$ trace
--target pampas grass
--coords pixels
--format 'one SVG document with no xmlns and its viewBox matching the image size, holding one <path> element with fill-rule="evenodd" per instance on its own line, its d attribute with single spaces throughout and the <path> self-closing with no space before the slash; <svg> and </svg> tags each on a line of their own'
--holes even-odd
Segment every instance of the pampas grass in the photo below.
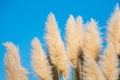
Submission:
<svg viewBox="0 0 120 80">
<path fill-rule="evenodd" d="M 82 79 L 82 74 L 81 76 L 82 72 L 82 64 L 83 60 L 82 59 L 83 55 L 82 57 L 83 53 L 84 41 L 84 34 L 83 21 L 81 16 L 78 16 L 76 19 L 76 29 L 77 35 L 76 33 L 77 37 L 78 50 L 78 54 L 77 67 L 78 76 L 77 74 L 78 77 L 78 80 Z"/>
<path fill-rule="evenodd" d="M 68 59 L 66 53 L 63 42 L 60 35 L 60 32 L 59 32 L 57 23 L 53 14 L 52 13 L 48 16 L 48 20 L 46 24 L 46 36 L 45 37 L 48 49 L 49 54 L 51 61 L 60 71 L 64 77 L 65 79 L 66 80 L 68 79 L 69 71 Z"/>
<path fill-rule="evenodd" d="M 101 50 L 101 40 L 100 35 L 97 24 L 94 19 L 90 19 L 92 20 L 87 24 L 87 29 L 85 33 L 85 43 L 84 52 L 86 53 L 91 57 L 96 60 L 98 59 L 98 55 L 100 54 Z"/>
<path fill-rule="evenodd" d="M 19 56 L 19 51 L 17 47 L 11 42 L 7 42 L 3 44 L 6 48 L 7 51 L 5 57 L 5 61 L 6 73 L 8 77 L 7 76 L 8 80 L 28 80 L 27 76 L 26 75 L 28 74 L 27 70 L 23 67 L 22 67 Z"/>
<path fill-rule="evenodd" d="M 78 48 L 77 35 L 77 31 L 74 17 L 71 15 L 70 14 L 68 21 L 67 19 L 66 30 L 66 50 L 69 58 L 71 62 L 73 67 L 76 68 L 77 66 L 78 52 Z"/>
<path fill-rule="evenodd" d="M 104 55 L 101 57 L 100 62 L 100 66 L 103 73 L 106 79 L 107 80 L 117 80 L 119 75 L 118 70 L 119 72 L 118 66 L 119 62 L 118 64 L 118 58 L 116 54 L 115 55 L 115 50 L 113 45 L 111 44 L 109 44 L 105 50 Z"/>
<path fill-rule="evenodd" d="M 115 48 L 115 53 L 120 56 L 120 11 L 118 3 L 115 8 L 114 12 L 111 16 L 108 22 L 108 24 L 107 31 L 108 29 L 107 35 L 107 39 L 108 43 L 114 44 L 113 45 L 114 47 L 112 48 Z"/>
<path fill-rule="evenodd" d="M 76 36 L 77 34 L 77 39 L 78 43 L 77 41 L 79 53 L 78 54 L 79 56 L 82 51 L 84 46 L 84 36 L 85 38 L 84 34 L 83 21 L 81 16 L 78 16 L 76 20 L 76 27 L 77 31 L 75 32 L 77 32 Z"/>
<path fill-rule="evenodd" d="M 45 80 L 53 80 L 52 77 L 51 67 L 47 58 L 41 46 L 41 44 L 37 38 L 34 38 L 32 41 L 32 49 L 33 47 L 32 52 L 32 57 L 31 55 L 32 59 L 32 64 L 33 68 L 38 76 L 39 76 L 40 79 Z"/>
<path fill-rule="evenodd" d="M 99 67 L 94 59 L 86 54 L 84 57 L 84 61 L 83 70 L 83 80 L 106 80 Z"/>
<path fill-rule="evenodd" d="M 11 58 L 9 56 L 11 55 L 6 54 L 5 57 L 5 64 L 6 68 L 7 78 L 9 80 L 15 80 L 14 75 L 16 77 L 14 73 L 10 73 L 13 71 L 13 67 L 15 67 L 10 63 L 11 59 L 13 58 L 9 59 Z"/>
<path fill-rule="evenodd" d="M 85 25 L 83 25 L 82 19 L 79 15 L 76 19 L 71 15 L 70 15 L 67 21 L 66 26 L 65 42 L 66 46 L 64 46 L 64 42 L 62 40 L 58 26 L 55 17 L 52 13 L 49 14 L 48 19 L 46 23 L 46 31 L 45 36 L 47 52 L 49 54 L 45 54 L 45 53 L 42 48 L 40 41 L 36 38 L 35 37 L 32 41 L 31 61 L 33 70 L 35 71 L 35 76 L 33 77 L 37 77 L 41 80 L 60 80 L 62 76 L 63 80 L 69 80 L 69 77 L 74 80 L 120 80 L 120 76 L 118 63 L 119 65 L 118 59 L 118 55 L 120 58 L 120 10 L 118 5 L 117 5 L 114 12 L 108 22 L 107 33 L 107 44 L 106 48 L 102 51 L 101 46 L 102 46 L 101 42 L 102 42 L 100 35 L 100 34 L 97 23 L 94 19 L 91 19 L 91 21 Z M 27 76 L 25 76 L 29 73 L 27 71 L 21 64 L 19 56 L 19 52 L 18 47 L 16 47 L 12 42 L 3 43 L 7 51 L 5 55 L 5 67 L 8 80 L 28 80 Z M 69 76 L 69 74 L 72 75 L 72 76 Z M 71 70 L 72 67 L 72 72 Z"/>
</svg>

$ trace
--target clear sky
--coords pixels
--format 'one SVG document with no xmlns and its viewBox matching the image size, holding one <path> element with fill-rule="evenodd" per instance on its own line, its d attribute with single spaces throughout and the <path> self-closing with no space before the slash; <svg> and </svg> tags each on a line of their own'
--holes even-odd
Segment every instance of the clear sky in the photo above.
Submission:
<svg viewBox="0 0 120 80">
<path fill-rule="evenodd" d="M 120 0 L 0 0 L 0 80 L 6 80 L 5 72 L 4 59 L 5 52 L 5 48 L 2 44 L 2 43 L 7 41 L 11 41 L 17 45 L 19 45 L 20 50 L 20 54 L 22 65 L 27 68 L 31 73 L 32 71 L 30 60 L 31 62 L 30 57 L 31 41 L 34 37 L 38 37 L 42 43 L 43 47 L 45 47 L 44 35 L 45 33 L 45 22 L 49 13 L 52 12 L 54 13 L 58 22 L 62 35 L 62 37 L 64 37 L 65 29 L 65 24 L 69 14 L 73 14 L 75 18 L 76 17 L 79 15 L 83 17 L 84 23 L 90 20 L 90 18 L 93 18 L 100 23 L 97 24 L 100 26 L 106 26 L 106 23 L 110 15 L 113 11 L 115 5 L 118 3 L 120 4 Z M 32 78 L 29 80 L 38 80 L 33 77 L 29 77 Z M 101 31 L 104 32 L 104 30 Z"/>
</svg>

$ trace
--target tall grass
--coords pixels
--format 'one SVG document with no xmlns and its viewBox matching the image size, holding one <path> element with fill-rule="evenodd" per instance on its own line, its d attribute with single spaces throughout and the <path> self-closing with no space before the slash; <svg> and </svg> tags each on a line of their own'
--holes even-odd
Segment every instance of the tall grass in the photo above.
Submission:
<svg viewBox="0 0 120 80">
<path fill-rule="evenodd" d="M 52 74 L 51 67 L 47 58 L 41 46 L 41 45 L 40 41 L 36 38 L 35 37 L 32 41 L 32 45 L 33 49 L 32 48 L 32 53 L 31 58 L 32 56 L 32 63 L 33 69 L 34 69 L 36 73 L 39 77 L 40 78 L 43 80 L 52 80 Z"/>
<path fill-rule="evenodd" d="M 19 56 L 19 52 L 18 47 L 17 47 L 11 42 L 8 42 L 4 43 L 4 47 L 5 46 L 7 50 L 5 57 L 5 61 L 6 71 L 8 77 L 6 78 L 9 80 L 28 80 L 27 76 L 28 72 L 21 64 Z"/>
<path fill-rule="evenodd" d="M 46 25 L 45 38 L 46 44 L 46 48 L 47 48 L 46 52 L 42 49 L 42 45 L 39 40 L 38 38 L 34 38 L 31 43 L 32 48 L 31 51 L 31 59 L 32 67 L 36 76 L 33 76 L 41 80 L 60 80 L 62 76 L 63 80 L 69 80 L 70 78 L 74 80 L 120 80 L 119 74 L 120 76 L 120 70 L 118 66 L 119 65 L 120 49 L 120 11 L 118 3 L 114 11 L 108 21 L 107 30 L 107 37 L 106 39 L 108 44 L 102 54 L 102 40 L 100 36 L 99 26 L 98 26 L 97 22 L 93 19 L 91 19 L 89 23 L 84 23 L 82 17 L 79 16 L 76 18 L 71 15 L 69 17 L 66 23 L 66 26 L 65 31 L 66 29 L 65 38 L 65 44 L 67 45 L 64 45 L 58 25 L 58 24 L 55 17 L 53 13 L 50 13 L 47 20 Z M 28 75 L 29 75 L 28 71 L 22 66 L 20 60 L 18 47 L 17 47 L 11 42 L 7 42 L 3 44 L 6 48 L 5 61 L 5 66 L 7 77 L 8 80 L 28 80 L 27 74 Z M 48 55 L 44 54 L 48 52 Z M 72 75 L 72 76 L 69 75 L 73 74 Z"/>
</svg>

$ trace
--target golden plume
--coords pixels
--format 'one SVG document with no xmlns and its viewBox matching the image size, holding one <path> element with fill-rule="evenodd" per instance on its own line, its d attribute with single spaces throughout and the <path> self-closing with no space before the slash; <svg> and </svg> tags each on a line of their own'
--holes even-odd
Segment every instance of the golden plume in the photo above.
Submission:
<svg viewBox="0 0 120 80">
<path fill-rule="evenodd" d="M 83 24 L 82 17 L 80 16 L 78 16 L 76 20 L 77 33 L 78 44 L 79 48 L 79 56 L 81 51 L 82 51 L 84 44 L 84 33 Z"/>
<path fill-rule="evenodd" d="M 76 26 L 77 32 L 76 30 L 77 34 L 77 39 L 78 43 L 77 41 L 78 47 L 78 55 L 77 68 L 78 75 L 76 76 L 78 76 L 78 80 L 81 79 L 82 79 L 82 66 L 83 58 L 82 60 L 83 56 L 83 52 L 84 42 L 84 34 L 83 23 L 81 15 L 80 17 L 79 15 L 76 19 Z"/>
<path fill-rule="evenodd" d="M 36 38 L 35 37 L 32 41 L 32 57 L 31 55 L 32 59 L 32 64 L 33 68 L 40 79 L 45 80 L 53 80 L 52 77 L 51 67 L 48 60 L 47 59 L 47 58 L 42 48 L 40 41 Z"/>
<path fill-rule="evenodd" d="M 94 59 L 86 54 L 85 53 L 84 60 L 82 68 L 83 66 L 83 80 L 106 80 L 98 65 Z"/>
<path fill-rule="evenodd" d="M 8 78 L 8 80 L 28 80 L 27 76 L 26 75 L 28 74 L 27 70 L 23 67 L 22 67 L 19 56 L 19 51 L 17 47 L 11 42 L 7 42 L 5 43 L 4 44 L 5 48 L 6 46 L 7 51 L 5 57 L 5 63 L 6 71 Z"/>
<path fill-rule="evenodd" d="M 47 32 L 45 37 L 47 45 L 50 58 L 51 62 L 57 67 L 58 67 L 58 68 L 66 80 L 67 80 L 69 73 L 69 69 L 68 60 L 64 46 L 64 44 L 61 38 L 60 33 L 58 29 L 58 27 L 57 23 L 55 19 L 55 17 L 51 12 L 49 16 L 48 15 L 48 20 L 46 24 L 46 32 Z"/>
<path fill-rule="evenodd" d="M 109 44 L 106 48 L 104 52 L 104 54 L 101 58 L 99 63 L 100 65 L 100 67 L 102 71 L 103 72 L 105 77 L 106 77 L 106 80 L 117 80 L 118 78 L 119 72 L 118 72 L 119 70 L 118 65 L 119 63 L 117 55 L 115 54 L 115 50 L 113 45 L 111 44 Z"/>
<path fill-rule="evenodd" d="M 89 56 L 96 60 L 98 59 L 98 55 L 100 54 L 101 48 L 101 42 L 100 35 L 97 24 L 92 18 L 91 20 L 87 25 L 87 29 L 85 33 L 85 45 L 84 50 L 86 54 L 87 52 Z"/>
<path fill-rule="evenodd" d="M 108 45 L 109 43 L 113 44 L 113 45 L 115 49 L 115 53 L 120 56 L 120 10 L 118 4 L 117 5 L 115 8 L 115 11 L 114 12 L 111 16 L 108 22 L 108 26 L 107 31 L 108 29 L 107 37 Z"/>
<path fill-rule="evenodd" d="M 73 16 L 71 15 L 70 14 L 68 21 L 67 19 L 66 30 L 66 48 L 68 56 L 71 62 L 73 67 L 76 68 L 77 67 L 78 53 L 79 49 L 78 51 L 79 47 L 78 49 L 79 45 L 77 41 L 78 40 L 77 37 L 77 31 L 75 21 Z"/>
</svg>

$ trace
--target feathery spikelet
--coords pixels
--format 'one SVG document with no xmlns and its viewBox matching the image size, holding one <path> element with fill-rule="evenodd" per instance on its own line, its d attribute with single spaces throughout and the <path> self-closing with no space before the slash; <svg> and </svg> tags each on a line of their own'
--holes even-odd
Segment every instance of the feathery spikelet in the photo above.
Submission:
<svg viewBox="0 0 120 80">
<path fill-rule="evenodd" d="M 98 56 L 101 50 L 101 41 L 99 31 L 97 27 L 97 23 L 92 19 L 90 20 L 92 21 L 87 24 L 87 29 L 85 33 L 85 37 L 86 35 L 85 40 L 85 45 L 84 49 L 85 53 L 90 53 L 88 55 L 92 57 L 93 59 L 97 60 L 98 58 Z"/>
<path fill-rule="evenodd" d="M 12 55 L 8 54 L 6 54 L 5 57 L 5 63 L 7 76 L 8 80 L 15 80 L 14 75 L 15 75 L 13 71 L 12 71 L 14 67 L 12 62 L 11 61 L 13 58 L 8 57 Z"/>
<path fill-rule="evenodd" d="M 69 70 L 68 59 L 65 51 L 64 44 L 62 40 L 59 32 L 57 23 L 53 14 L 52 13 L 48 16 L 48 20 L 46 24 L 46 31 L 47 33 L 45 37 L 49 53 L 50 58 L 53 64 L 57 67 L 58 67 L 58 68 L 61 72 L 65 79 L 66 78 L 67 79 L 69 74 Z"/>
<path fill-rule="evenodd" d="M 77 33 L 77 37 L 78 41 L 79 50 L 82 51 L 84 43 L 83 40 L 84 42 L 84 37 L 83 30 L 84 32 L 83 27 L 83 23 L 82 25 L 83 21 L 82 23 L 82 17 L 80 16 L 78 16 L 76 20 Z M 80 56 L 80 51 L 79 54 Z"/>
<path fill-rule="evenodd" d="M 113 45 L 115 49 L 115 53 L 120 56 L 120 10 L 118 5 L 117 5 L 114 12 L 111 16 L 111 17 L 108 22 L 108 29 L 107 27 L 108 33 L 107 39 L 108 43 L 114 44 Z"/>
<path fill-rule="evenodd" d="M 19 53 L 18 49 L 14 44 L 10 42 L 5 42 L 7 43 L 4 43 L 5 48 L 6 46 L 7 52 L 5 56 L 5 59 L 6 71 L 8 78 L 8 80 L 28 80 L 27 76 L 26 76 L 28 72 L 27 71 L 24 67 L 23 68 L 20 62 Z"/>
<path fill-rule="evenodd" d="M 52 71 L 51 73 L 51 67 L 44 52 L 42 49 L 41 44 L 37 38 L 34 38 L 32 41 L 32 49 L 33 47 L 32 52 L 32 57 L 31 55 L 32 59 L 32 65 L 36 73 L 39 77 L 40 78 L 43 80 L 53 80 L 52 77 L 52 73 L 51 75 Z"/>
<path fill-rule="evenodd" d="M 79 44 L 77 42 L 77 33 L 75 21 L 73 16 L 71 15 L 70 14 L 68 21 L 67 19 L 66 30 L 66 43 L 67 47 L 66 48 L 68 56 L 71 62 L 73 67 L 76 68 L 77 66 L 78 52 L 79 51 L 78 48 Z"/>
<path fill-rule="evenodd" d="M 83 71 L 83 80 L 105 80 L 105 78 L 100 69 L 95 60 L 89 56 L 88 57 L 86 53 L 86 56 L 84 56 Z"/>
<path fill-rule="evenodd" d="M 82 17 L 80 16 L 78 16 L 76 20 L 76 24 L 77 32 L 76 30 L 77 34 L 77 38 L 78 42 L 77 41 L 78 47 L 78 57 L 77 66 L 78 76 L 79 74 L 78 78 L 81 79 L 82 79 L 82 56 L 83 52 L 84 40 L 84 35 L 83 30 L 84 32 L 83 26 Z"/>
<path fill-rule="evenodd" d="M 118 74 L 119 69 L 118 68 L 118 59 L 116 54 L 115 53 L 115 49 L 114 49 L 112 44 L 109 44 L 106 49 L 103 56 L 101 58 L 99 64 L 100 62 L 100 67 L 102 71 L 103 72 L 105 77 L 106 77 L 107 80 L 117 80 L 118 78 L 119 72 Z"/>
</svg>

